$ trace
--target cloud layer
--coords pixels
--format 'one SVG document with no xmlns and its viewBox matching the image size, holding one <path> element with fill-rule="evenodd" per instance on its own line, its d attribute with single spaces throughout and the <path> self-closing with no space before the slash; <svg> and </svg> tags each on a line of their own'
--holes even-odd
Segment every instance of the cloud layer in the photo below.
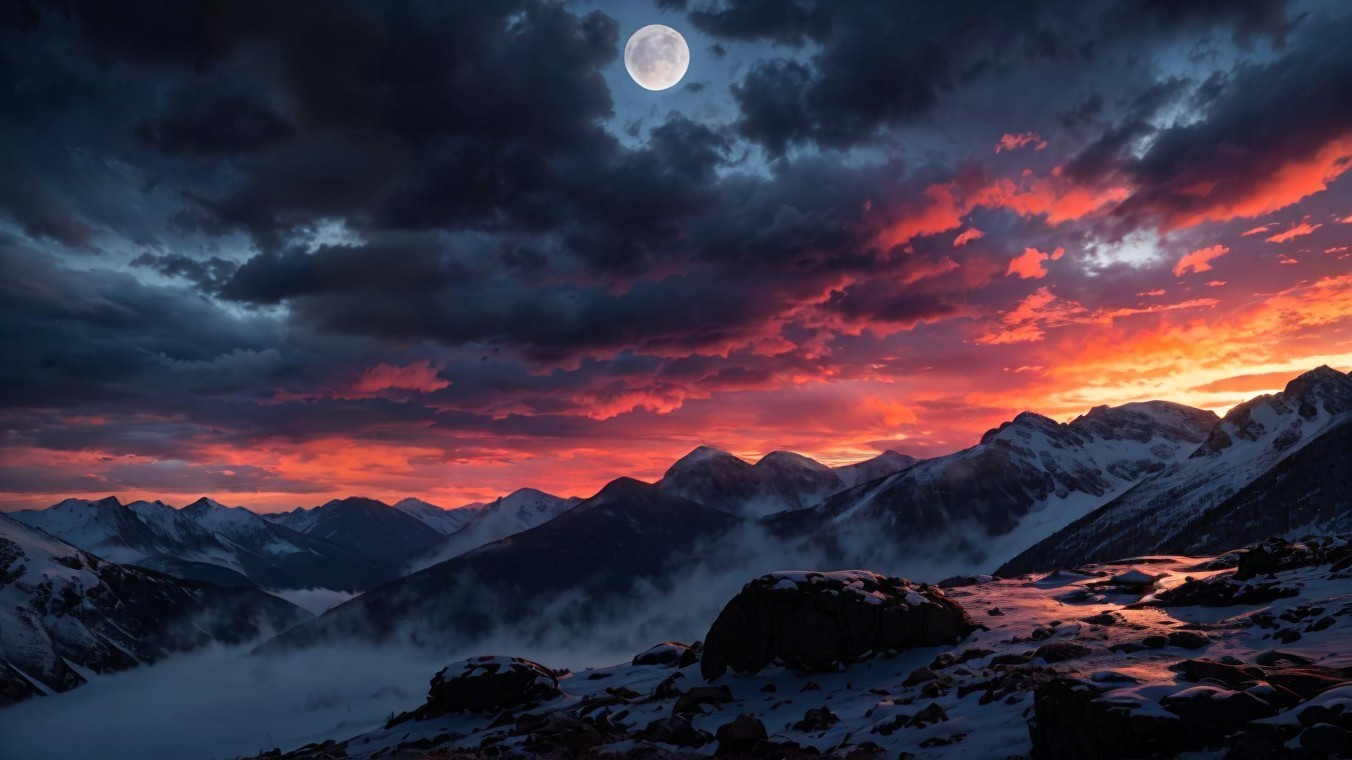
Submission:
<svg viewBox="0 0 1352 760">
<path fill-rule="evenodd" d="M 894 447 L 921 456 L 955 450 L 1023 408 L 1069 416 L 1091 405 L 1162 396 L 1219 409 L 1264 389 L 1242 378 L 1277 378 L 1322 363 L 1349 366 L 1352 107 L 1340 94 L 1352 90 L 1352 14 L 1340 2 L 1160 3 L 1138 0 L 926 4 L 738 1 L 572 6 L 534 0 L 486 3 L 245 3 L 110 5 L 98 2 L 22 3 L 0 17 L 0 84 L 12 105 L 0 120 L 0 342 L 5 360 L 0 507 L 108 492 L 187 499 L 206 490 L 232 501 L 276 509 L 351 493 L 460 503 L 527 486 L 586 495 L 617 473 L 653 478 L 686 449 L 709 442 L 749 455 L 786 447 L 839 463 Z M 635 27 L 656 20 L 683 30 L 695 53 L 688 80 L 668 93 L 643 92 L 625 78 L 617 47 Z"/>
</svg>

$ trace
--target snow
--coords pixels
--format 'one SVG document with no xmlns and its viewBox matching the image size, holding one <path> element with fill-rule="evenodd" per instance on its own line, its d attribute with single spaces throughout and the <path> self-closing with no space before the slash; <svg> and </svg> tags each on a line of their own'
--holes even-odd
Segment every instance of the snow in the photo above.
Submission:
<svg viewBox="0 0 1352 760">
<path fill-rule="evenodd" d="M 1066 604 L 1057 596 L 1124 572 L 1121 565 L 1100 565 L 1088 573 L 1060 573 L 986 582 L 949 591 L 949 595 L 988 628 L 951 647 L 926 647 L 851 665 L 838 672 L 806 675 L 775 667 L 753 675 L 726 674 L 716 682 L 731 689 L 733 702 L 693 719 L 696 727 L 710 732 L 745 711 L 763 720 L 772 735 L 826 751 L 846 741 L 878 743 L 888 758 L 907 751 L 928 760 L 1030 755 L 1027 718 L 1033 700 L 1026 690 L 981 705 L 981 688 L 959 697 L 961 689 L 992 679 L 991 658 L 1035 650 L 1030 634 L 1041 629 L 1046 641 L 1071 640 L 1089 645 L 1093 652 L 1080 660 L 1049 665 L 1054 671 L 1087 673 L 1088 682 L 1111 688 L 1100 699 L 1146 714 L 1168 715 L 1159 702 L 1165 697 L 1215 696 L 1210 687 L 1181 681 L 1171 665 L 1184 657 L 1252 659 L 1276 646 L 1268 631 L 1244 622 L 1259 610 L 1278 616 L 1302 605 L 1339 609 L 1352 603 L 1346 580 L 1328 579 L 1327 566 L 1281 571 L 1279 581 L 1302 589 L 1299 596 L 1256 607 L 1166 609 L 1136 606 L 1125 596 Z M 109 677 L 97 676 L 85 687 L 0 711 L 0 736 L 12 739 L 14 755 L 39 759 L 97 755 L 183 759 L 226 757 L 324 740 L 361 737 L 347 746 L 350 758 L 367 758 L 405 742 L 452 733 L 464 735 L 449 746 L 471 748 L 504 728 L 488 728 L 496 715 L 461 714 L 381 728 L 387 714 L 414 709 L 423 702 L 428 680 L 449 661 L 454 676 L 466 666 L 450 654 L 370 648 L 304 651 L 285 657 L 251 657 L 238 650 L 216 650 Z M 702 683 L 697 664 L 679 671 L 667 667 L 629 665 L 629 652 L 614 652 L 612 661 L 626 664 L 578 671 L 559 680 L 565 696 L 517 714 L 571 710 L 620 686 L 648 696 L 663 679 L 680 672 L 682 689 Z M 1342 615 L 1336 624 L 1280 648 L 1337 668 L 1351 665 L 1352 615 Z M 1173 649 L 1115 653 L 1109 647 L 1197 622 L 1207 623 L 1210 643 L 1197 652 Z M 906 676 L 946 652 L 954 656 L 977 647 L 993 652 L 940 672 L 952 681 L 934 698 L 921 694 L 926 685 L 900 686 Z M 829 579 L 852 589 L 879 577 L 867 571 L 787 570 L 763 576 L 774 589 Z M 1199 571 L 1197 557 L 1160 557 L 1148 564 L 1163 589 L 1230 570 Z M 624 705 L 626 725 L 638 728 L 671 714 L 672 700 L 641 698 Z M 899 716 L 911 715 L 936 703 L 950 720 L 884 735 L 869 730 Z M 600 655 L 524 647 L 509 650 L 550 667 L 576 667 Z M 827 707 L 841 720 L 826 730 L 807 733 L 791 728 L 808 708 Z M 1306 704 L 1352 705 L 1352 686 L 1324 693 Z M 1080 622 L 1106 612 L 1121 616 L 1122 624 L 1103 626 Z M 966 735 L 952 744 L 920 746 L 930 740 Z M 631 738 L 605 749 L 645 746 Z M 1294 721 L 1299 707 L 1270 720 Z M 511 663 L 513 658 L 498 656 L 476 663 Z M 710 756 L 717 748 L 711 743 L 696 753 Z M 571 645 L 585 644 L 585 637 L 566 636 Z M 821 689 L 801 691 L 809 678 Z M 997 606 L 1004 615 L 984 614 Z"/>
<path fill-rule="evenodd" d="M 460 530 L 448 536 L 445 541 L 410 563 L 410 573 L 448 560 L 478 548 L 544 524 L 564 513 L 580 501 L 575 498 L 563 498 L 534 489 L 522 488 L 485 506 Z"/>
</svg>

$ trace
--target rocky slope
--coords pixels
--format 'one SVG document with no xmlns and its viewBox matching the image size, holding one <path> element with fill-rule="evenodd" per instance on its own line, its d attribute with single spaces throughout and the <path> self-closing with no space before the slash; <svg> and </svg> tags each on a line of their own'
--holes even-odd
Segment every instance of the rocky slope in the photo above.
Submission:
<svg viewBox="0 0 1352 760">
<path fill-rule="evenodd" d="M 582 626 L 602 609 L 623 602 L 638 583 L 668 581 L 701 541 L 726 531 L 739 521 L 729 515 L 671 495 L 652 485 L 623 477 L 548 523 L 436 565 L 369 592 L 268 643 L 265 649 L 280 649 L 341 640 L 410 642 L 424 647 L 474 639 L 500 628 L 522 637 L 559 635 L 561 625 Z"/>
<path fill-rule="evenodd" d="M 560 497 L 530 488 L 522 488 L 478 508 L 462 528 L 449 534 L 444 538 L 417 554 L 409 564 L 410 571 L 416 571 L 459 556 L 480 547 L 547 523 L 578 504 L 582 499 Z"/>
<path fill-rule="evenodd" d="M 981 625 L 942 643 L 897 638 L 887 652 L 867 652 L 838 637 L 804 670 L 772 662 L 799 645 L 779 635 L 777 622 L 762 630 L 738 629 L 738 645 L 746 652 L 765 652 L 771 664 L 740 673 L 707 668 L 708 647 L 666 644 L 621 665 L 570 674 L 517 658 L 485 657 L 454 664 L 433 677 L 427 701 L 382 724 L 296 749 L 285 758 L 421 758 L 553 756 L 679 757 L 720 756 L 766 757 L 1041 758 L 1048 760 L 1155 756 L 1344 758 L 1352 743 L 1352 545 L 1345 539 L 1322 539 L 1304 544 L 1277 542 L 1215 557 L 1156 556 L 1007 579 L 952 579 L 946 595 L 866 574 L 782 574 L 752 583 L 776 597 L 767 619 L 791 623 L 802 634 L 833 631 L 842 619 L 822 601 L 833 591 L 863 608 L 914 610 L 942 600 Z"/>
<path fill-rule="evenodd" d="M 921 462 L 891 476 L 847 490 L 809 509 L 773 516 L 768 524 L 783 538 L 802 537 L 824 548 L 837 564 L 913 568 L 924 557 L 974 567 L 992 567 L 1096 508 L 1174 462 L 1186 459 L 1209 435 L 1217 420 L 1213 413 L 1159 401 L 1096 408 L 1066 424 L 1029 412 L 985 434 L 977 446 L 953 454 Z"/>
<path fill-rule="evenodd" d="M 1073 565 L 1101 556 L 1122 556 L 1159 551 L 1216 551 L 1273 533 L 1347 530 L 1352 523 L 1352 377 L 1322 366 L 1293 379 L 1281 393 L 1262 396 L 1235 407 L 1210 432 L 1204 444 L 1188 457 L 1181 457 L 1150 478 L 1090 514 L 1038 542 L 997 571 L 1002 574 Z"/>
<path fill-rule="evenodd" d="M 259 591 L 222 588 L 204 583 L 180 580 L 140 568 L 109 563 L 30 526 L 0 514 L 0 706 L 46 693 L 65 691 L 86 682 L 82 672 L 106 673 L 155 662 L 175 652 L 188 651 L 212 642 L 241 643 L 256 640 L 299 623 L 311 615 L 285 601 Z"/>
</svg>

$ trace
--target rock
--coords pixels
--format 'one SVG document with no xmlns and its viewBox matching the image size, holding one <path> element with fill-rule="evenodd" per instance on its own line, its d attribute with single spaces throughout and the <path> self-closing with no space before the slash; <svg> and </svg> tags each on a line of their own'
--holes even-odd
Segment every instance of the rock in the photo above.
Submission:
<svg viewBox="0 0 1352 760">
<path fill-rule="evenodd" d="M 1109 581 L 1112 585 L 1128 587 L 1142 587 L 1147 588 L 1153 586 L 1159 576 L 1151 575 L 1140 570 L 1135 568 L 1118 574 L 1111 577 Z"/>
<path fill-rule="evenodd" d="M 1198 685 L 1162 698 L 1159 704 L 1167 710 L 1179 716 L 1197 731 L 1224 734 L 1238 729 L 1250 721 L 1275 715 L 1277 710 L 1266 702 L 1250 693 L 1202 685 Z"/>
<path fill-rule="evenodd" d="M 1352 679 L 1336 669 L 1312 667 L 1287 668 L 1268 670 L 1265 677 L 1271 683 L 1291 690 L 1306 699 L 1310 699 L 1325 691 L 1352 683 Z"/>
<path fill-rule="evenodd" d="M 426 704 L 420 717 L 429 717 L 454 712 L 498 712 L 506 708 L 553 698 L 559 695 L 558 681 L 550 670 L 539 664 L 522 658 L 484 656 L 470 659 L 445 667 L 432 678 Z"/>
<path fill-rule="evenodd" d="M 1299 744 L 1301 748 L 1320 757 L 1346 757 L 1352 753 L 1352 731 L 1333 725 L 1323 723 L 1312 726 L 1304 730 L 1299 737 Z"/>
<path fill-rule="evenodd" d="M 739 714 L 736 719 L 718 728 L 715 735 L 718 743 L 717 756 L 752 754 L 756 745 L 767 740 L 768 735 L 764 724 L 752 714 Z"/>
<path fill-rule="evenodd" d="M 708 633 L 700 666 L 706 680 L 716 678 L 730 668 L 738 673 L 755 673 L 775 662 L 806 671 L 833 671 L 843 664 L 864 659 L 875 654 L 956 642 L 976 628 L 965 610 L 939 588 L 861 571 L 843 571 L 830 573 L 790 572 L 769 574 L 749 583 L 725 606 Z"/>
<path fill-rule="evenodd" d="M 1093 650 L 1088 647 L 1073 641 L 1061 640 L 1045 643 L 1035 651 L 1033 660 L 1040 658 L 1049 663 L 1060 662 L 1080 658 L 1091 654 Z"/>
<path fill-rule="evenodd" d="M 1239 688 L 1242 683 L 1265 678 L 1264 671 L 1259 667 L 1234 665 L 1207 660 L 1192 659 L 1181 661 L 1172 667 L 1179 671 L 1185 681 L 1196 682 L 1206 678 L 1216 679 L 1232 688 Z"/>
<path fill-rule="evenodd" d="M 928 706 L 917 713 L 908 721 L 908 726 L 919 727 L 935 724 L 948 721 L 949 717 L 942 707 L 937 704 L 932 702 Z"/>
<path fill-rule="evenodd" d="M 1188 581 L 1176 587 L 1158 593 L 1150 601 L 1140 603 L 1147 606 L 1171 607 L 1178 606 L 1220 606 L 1265 604 L 1277 599 L 1294 596 L 1300 592 L 1298 588 L 1273 581 L 1249 583 L 1237 578 L 1235 574 L 1219 574 L 1204 579 Z"/>
<path fill-rule="evenodd" d="M 1192 650 L 1200 649 L 1210 644 L 1212 640 L 1204 634 L 1193 631 L 1181 630 L 1170 632 L 1167 636 L 1167 645 Z"/>
<path fill-rule="evenodd" d="M 684 692 L 676 683 L 679 678 L 683 677 L 683 674 L 678 672 L 671 675 L 659 683 L 657 687 L 654 689 L 653 696 L 658 699 L 668 699 L 679 696 Z"/>
<path fill-rule="evenodd" d="M 978 575 L 967 575 L 955 576 L 939 581 L 938 586 L 943 589 L 962 588 L 1001 580 L 997 577 L 992 575 L 976 574 Z"/>
<path fill-rule="evenodd" d="M 823 730 L 838 722 L 840 718 L 824 706 L 819 708 L 810 708 L 806 711 L 803 719 L 792 726 L 794 730 L 807 732 Z"/>
<path fill-rule="evenodd" d="M 1061 676 L 1038 686 L 1034 692 L 1034 714 L 1028 725 L 1036 757 L 1051 760 L 1083 760 L 1087 758 L 1127 758 L 1177 755 L 1182 752 L 1206 747 L 1203 738 L 1193 734 L 1183 720 L 1173 716 L 1131 709 L 1129 705 L 1112 704 L 1098 699 L 1107 689 L 1073 677 Z"/>
<path fill-rule="evenodd" d="M 698 655 L 690 646 L 677 642 L 663 642 L 635 656 L 632 661 L 632 665 L 653 665 L 679 668 L 683 668 L 698 661 Z"/>
<path fill-rule="evenodd" d="M 922 667 L 915 670 L 902 682 L 902 686 L 911 686 L 933 680 L 938 677 L 934 671 L 927 667 Z"/>
<path fill-rule="evenodd" d="M 1238 579 L 1249 579 L 1284 570 L 1321 564 L 1321 554 L 1314 548 L 1303 543 L 1286 541 L 1275 537 L 1251 547 L 1240 555 L 1235 574 Z"/>
<path fill-rule="evenodd" d="M 718 706 L 732 701 L 731 689 L 727 686 L 700 686 L 692 688 L 680 696 L 673 707 L 673 715 L 696 713 L 699 707 L 706 704 Z"/>
<path fill-rule="evenodd" d="M 714 738 L 709 733 L 695 728 L 687 717 L 680 715 L 674 715 L 670 717 L 650 722 L 644 730 L 639 733 L 639 738 L 648 741 L 669 744 L 680 747 L 697 748 L 709 743 Z"/>
</svg>

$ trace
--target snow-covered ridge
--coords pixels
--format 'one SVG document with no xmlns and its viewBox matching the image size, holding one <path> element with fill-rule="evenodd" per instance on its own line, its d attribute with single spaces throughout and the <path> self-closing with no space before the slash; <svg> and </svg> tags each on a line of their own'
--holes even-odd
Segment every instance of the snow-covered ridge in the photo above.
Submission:
<svg viewBox="0 0 1352 760">
<path fill-rule="evenodd" d="M 1301 454 L 1309 446 L 1346 437 L 1346 426 L 1352 423 L 1352 378 L 1328 367 L 1319 367 L 1292 380 L 1282 392 L 1261 396 L 1236 406 L 1210 430 L 1204 442 L 1188 457 L 1174 460 L 1167 467 L 1062 532 L 1052 535 L 1017 559 L 1013 567 L 1034 567 L 1040 562 L 1069 562 L 1108 553 L 1140 553 L 1159 546 L 1178 549 L 1225 540 L 1223 535 L 1199 535 L 1200 526 L 1219 511 L 1242 507 L 1230 501 L 1250 486 Z M 1341 458 L 1336 451 L 1322 452 L 1332 467 L 1352 468 L 1345 444 L 1331 443 L 1344 449 Z M 1322 487 L 1311 481 L 1309 498 L 1337 499 L 1336 482 Z M 1251 510 L 1263 499 L 1257 493 L 1244 497 Z M 1295 504 L 1269 505 L 1272 510 L 1290 509 Z M 1257 518 L 1234 518 L 1251 522 Z M 1328 471 L 1321 465 L 1314 470 Z"/>
</svg>

